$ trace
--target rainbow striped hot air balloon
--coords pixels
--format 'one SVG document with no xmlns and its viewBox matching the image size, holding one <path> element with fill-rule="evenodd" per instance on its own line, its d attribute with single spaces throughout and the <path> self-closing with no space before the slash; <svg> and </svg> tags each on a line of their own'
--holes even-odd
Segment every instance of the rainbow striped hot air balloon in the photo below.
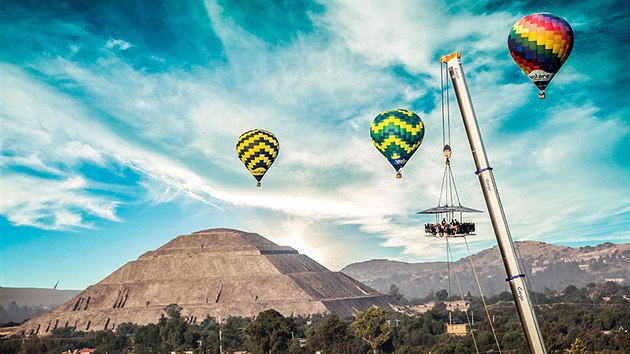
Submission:
<svg viewBox="0 0 630 354">
<path fill-rule="evenodd" d="M 421 144 L 423 140 L 425 129 L 422 121 L 419 116 L 412 112 L 402 109 L 386 111 L 378 115 L 374 120 L 371 126 L 370 133 L 375 146 L 388 160 L 397 172 L 396 178 L 401 178 L 402 174 L 399 171 L 408 161 Z"/>
<path fill-rule="evenodd" d="M 244 133 L 239 137 L 236 146 L 236 150 L 239 158 L 257 181 L 257 187 L 261 186 L 260 182 L 267 171 L 272 165 L 279 153 L 279 142 L 273 134 L 267 131 L 259 129 L 255 129 Z"/>
<path fill-rule="evenodd" d="M 574 41 L 573 31 L 569 23 L 562 18 L 548 13 L 536 13 L 524 17 L 517 21 L 512 28 L 508 37 L 508 48 L 515 62 L 540 90 L 539 98 L 545 98 L 545 89 L 549 83 L 570 55 Z"/>
</svg>

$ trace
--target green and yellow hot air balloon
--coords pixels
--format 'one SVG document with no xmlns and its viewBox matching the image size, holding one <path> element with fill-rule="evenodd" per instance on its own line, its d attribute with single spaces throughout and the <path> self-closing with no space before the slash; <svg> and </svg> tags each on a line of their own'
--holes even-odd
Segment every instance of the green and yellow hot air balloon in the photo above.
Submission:
<svg viewBox="0 0 630 354">
<path fill-rule="evenodd" d="M 371 126 L 370 132 L 373 142 L 376 147 L 387 159 L 397 172 L 396 178 L 402 178 L 402 174 L 399 171 L 408 161 L 421 144 L 423 140 L 425 131 L 424 124 L 418 115 L 413 112 L 403 109 L 395 109 L 386 111 L 378 115 L 374 120 Z"/>
<path fill-rule="evenodd" d="M 260 187 L 262 178 L 273 163 L 278 155 L 279 151 L 279 143 L 276 137 L 270 132 L 259 129 L 255 129 L 244 133 L 239 137 L 236 146 L 236 150 L 239 158 L 245 166 L 257 181 L 257 187 Z"/>
</svg>

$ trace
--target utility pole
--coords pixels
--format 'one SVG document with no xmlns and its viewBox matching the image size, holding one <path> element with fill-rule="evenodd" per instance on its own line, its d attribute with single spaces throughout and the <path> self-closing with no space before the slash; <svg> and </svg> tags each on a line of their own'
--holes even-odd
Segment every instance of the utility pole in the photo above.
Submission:
<svg viewBox="0 0 630 354">
<path fill-rule="evenodd" d="M 547 353 L 531 301 L 529 292 L 523 279 L 525 275 L 520 270 L 506 218 L 493 175 L 492 168 L 489 164 L 479 128 L 461 63 L 461 54 L 457 52 L 439 58 L 441 63 L 446 63 L 453 85 L 475 163 L 479 179 L 494 231 L 503 260 L 507 275 L 506 281 L 509 283 L 531 353 L 536 354 L 543 354 Z"/>
<path fill-rule="evenodd" d="M 221 321 L 221 317 L 219 314 L 218 318 L 219 320 L 218 324 L 219 342 L 219 353 L 222 354 L 223 354 L 222 343 L 222 338 Z"/>
</svg>

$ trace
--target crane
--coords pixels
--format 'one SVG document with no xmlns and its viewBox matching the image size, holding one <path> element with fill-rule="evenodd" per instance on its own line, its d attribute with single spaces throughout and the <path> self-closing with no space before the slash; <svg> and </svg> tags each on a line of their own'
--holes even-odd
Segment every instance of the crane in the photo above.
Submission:
<svg viewBox="0 0 630 354">
<path fill-rule="evenodd" d="M 525 275 L 521 272 L 517 259 L 507 221 L 494 178 L 486 153 L 468 88 L 461 61 L 461 53 L 457 52 L 440 57 L 440 62 L 446 64 L 454 88 L 476 168 L 476 173 L 479 179 L 481 187 L 507 275 L 506 281 L 509 283 L 531 353 L 536 354 L 547 354 L 539 325 L 530 298 L 529 291 L 524 280 Z"/>
</svg>

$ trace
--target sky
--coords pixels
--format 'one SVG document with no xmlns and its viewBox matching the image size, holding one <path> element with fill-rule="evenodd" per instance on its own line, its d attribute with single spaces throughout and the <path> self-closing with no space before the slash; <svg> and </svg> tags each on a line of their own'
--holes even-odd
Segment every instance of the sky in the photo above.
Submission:
<svg viewBox="0 0 630 354">
<path fill-rule="evenodd" d="M 382 258 L 410 262 L 445 261 L 444 241 L 425 237 L 423 225 L 433 219 L 415 212 L 438 205 L 444 162 L 442 155 L 442 112 L 439 57 L 459 50 L 486 149 L 514 240 L 532 240 L 576 247 L 630 241 L 630 133 L 626 33 L 630 7 L 623 0 L 572 1 L 249 1 L 101 0 L 51 1 L 4 0 L 0 2 L 0 287 L 53 287 L 58 280 L 60 289 L 81 289 L 96 283 L 126 263 L 180 235 L 210 228 L 229 228 L 255 232 L 279 244 L 291 246 L 335 271 L 353 262 Z M 548 87 L 546 100 L 538 100 L 538 91 L 509 56 L 506 39 L 513 24 L 524 15 L 547 11 L 567 19 L 576 33 L 572 55 Z M 467 239 L 473 253 L 496 245 L 457 104 L 450 92 L 452 168 L 461 204 L 485 211 L 465 218 L 477 224 L 477 235 Z M 403 170 L 403 179 L 396 179 L 394 170 L 370 142 L 369 125 L 381 111 L 399 108 L 415 111 L 425 123 L 425 140 Z M 280 143 L 280 154 L 259 187 L 236 155 L 235 144 L 239 135 L 254 128 L 274 132 Z M 456 241 L 452 245 L 455 258 L 469 255 L 465 247 Z"/>
</svg>

